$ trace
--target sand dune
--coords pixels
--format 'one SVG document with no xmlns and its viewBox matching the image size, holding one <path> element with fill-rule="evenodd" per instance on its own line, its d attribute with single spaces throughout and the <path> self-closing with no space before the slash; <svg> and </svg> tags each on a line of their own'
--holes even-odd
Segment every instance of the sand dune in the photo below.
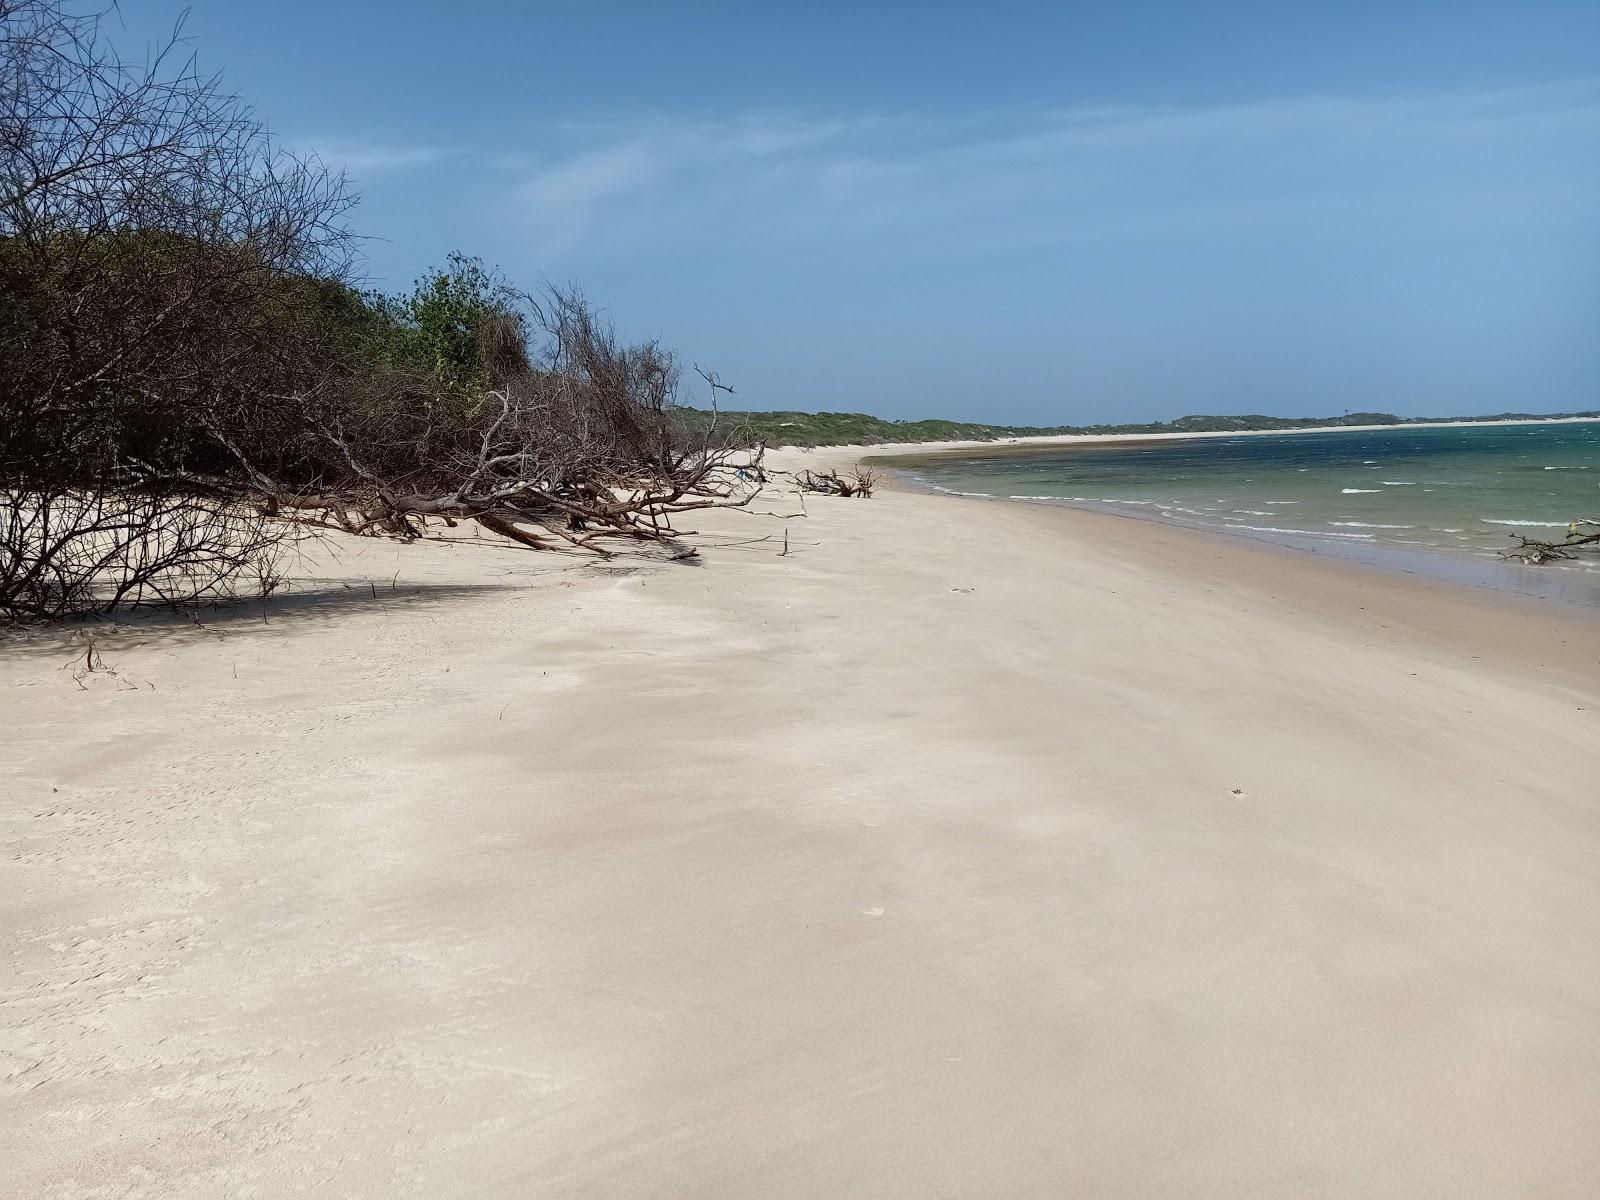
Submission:
<svg viewBox="0 0 1600 1200">
<path fill-rule="evenodd" d="M 6 959 L 0 970 L 0 1143 L 8 1195 L 35 1197 L 1592 1196 L 1600 1185 L 1600 621 L 1574 607 L 1526 605 L 1273 549 L 1088 514 L 893 492 L 866 502 L 810 499 L 780 558 L 777 519 L 726 513 L 703 523 L 704 565 L 538 555 L 484 543 L 345 543 L 307 559 L 295 595 L 193 624 L 144 621 L 98 638 L 105 669 L 83 674 L 81 642 L 46 634 L 0 648 Z"/>
</svg>

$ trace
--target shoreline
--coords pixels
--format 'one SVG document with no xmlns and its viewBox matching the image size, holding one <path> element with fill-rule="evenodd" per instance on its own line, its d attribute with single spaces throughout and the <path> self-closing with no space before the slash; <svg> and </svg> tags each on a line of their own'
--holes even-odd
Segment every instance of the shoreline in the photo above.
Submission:
<svg viewBox="0 0 1600 1200">
<path fill-rule="evenodd" d="M 1133 515 L 1060 505 L 1017 503 L 1019 508 L 1039 510 L 1041 526 L 1088 542 L 1104 554 L 1116 554 L 1152 573 L 1167 572 L 1193 589 L 1224 588 L 1357 636 L 1370 636 L 1375 623 L 1446 652 L 1453 644 L 1468 648 L 1475 661 L 1493 661 L 1498 670 L 1575 688 L 1600 687 L 1600 610 L 1579 600 L 1564 600 L 1487 585 L 1466 584 L 1429 572 L 1415 572 L 1338 553 L 1323 554 L 1264 538 L 1243 537 L 1208 528 L 1158 522 Z M 1572 650 L 1572 657 L 1551 658 L 1542 652 L 1547 636 Z M 1108 521 L 1136 526 L 1140 533 L 1109 532 Z M 1527 637 L 1528 646 L 1515 644 L 1518 637 Z M 1548 636 L 1539 630 L 1548 621 Z"/>
<path fill-rule="evenodd" d="M 464 537 L 411 544 L 335 538 L 299 566 L 293 592 L 194 622 L 150 618 L 92 631 L 102 669 L 75 677 L 84 641 L 67 630 L 0 647 L 5 896 L 14 941 L 0 998 L 9 1055 L 0 1083 L 0 1136 L 21 1194 L 67 1196 L 122 1178 L 171 1200 L 315 1187 L 351 1197 L 505 1198 L 549 1194 L 1163 1196 L 1454 1194 L 1471 1200 L 1584 1194 L 1600 1163 L 1586 1120 L 1600 1105 L 1600 905 L 1596 892 L 1600 624 L 1581 615 L 1251 543 L 1069 509 L 890 491 L 853 501 L 773 493 L 763 513 L 705 512 L 696 568 L 635 555 L 608 562 Z"/>
<path fill-rule="evenodd" d="M 1005 512 L 1063 539 L 1055 545 L 1064 552 L 1075 541 L 1098 557 L 1112 554 L 1153 573 L 1169 573 L 1180 587 L 1227 588 L 1272 604 L 1289 603 L 1323 621 L 1347 626 L 1347 632 L 1364 633 L 1361 618 L 1377 604 L 1414 635 L 1424 635 L 1433 627 L 1449 630 L 1448 636 L 1472 645 L 1479 661 L 1492 643 L 1500 668 L 1517 673 L 1531 667 L 1519 651 L 1503 654 L 1507 631 L 1548 621 L 1558 642 L 1579 647 L 1572 662 L 1540 657 L 1530 665 L 1537 672 L 1554 671 L 1573 686 L 1600 685 L 1600 609 L 1584 598 L 1562 597 L 1454 577 L 1448 571 L 1408 569 L 1397 560 L 1412 562 L 1424 553 L 1395 550 L 1395 562 L 1379 563 L 1359 557 L 1342 544 L 1313 547 L 1211 527 L 1064 502 L 1041 502 L 951 494 L 909 477 L 891 464 L 894 454 L 881 464 L 892 495 L 918 497 L 942 507 Z M 798 469 L 807 464 L 789 456 L 804 454 L 813 467 L 824 447 L 809 453 L 786 447 L 776 460 L 780 470 Z M 842 469 L 858 460 L 840 447 L 841 454 L 827 456 L 820 465 Z M 1430 557 L 1477 563 L 1472 556 L 1440 551 Z M 1497 629 L 1490 643 L 1472 630 L 1476 623 Z"/>
<path fill-rule="evenodd" d="M 1600 417 L 1558 417 L 1511 420 L 1444 421 L 1403 424 L 1320 426 L 1289 429 L 1142 433 L 1048 435 L 977 440 L 852 444 L 806 447 L 788 445 L 769 448 L 786 452 L 807 453 L 839 451 L 859 457 L 876 453 L 896 455 L 950 451 L 974 451 L 986 448 L 1047 447 L 1080 444 L 1271 436 L 1429 428 L 1453 428 L 1600 423 Z"/>
<path fill-rule="evenodd" d="M 1461 588 L 1475 589 L 1535 603 L 1576 607 L 1584 613 L 1600 615 L 1600 582 L 1592 570 L 1577 564 L 1527 565 L 1439 547 L 1405 547 L 1375 542 L 1353 542 L 1309 534 L 1271 533 L 1215 525 L 1062 499 L 1023 499 L 1007 496 L 984 496 L 950 492 L 892 466 L 885 469 L 897 487 L 972 503 L 1019 504 L 1070 511 L 1184 532 L 1203 538 L 1218 538 L 1305 556 L 1316 556 L 1334 566 L 1355 566 Z"/>
<path fill-rule="evenodd" d="M 1186 530 L 1204 536 L 1218 536 L 1387 571 L 1449 582 L 1455 586 L 1484 589 L 1540 602 L 1594 609 L 1600 599 L 1600 578 L 1580 564 L 1553 563 L 1535 567 L 1445 547 L 1407 547 L 1320 537 L 1312 531 L 1299 534 L 1245 530 L 1061 499 L 966 495 L 941 488 L 897 465 L 895 459 L 948 453 L 968 456 L 985 448 L 1002 453 L 1020 448 L 1048 448 L 1090 443 L 1113 444 L 1124 442 L 1276 435 L 1392 430 L 1413 427 L 1385 425 L 1286 430 L 1057 438 L 1011 439 L 1001 442 L 940 443 L 933 445 L 905 443 L 873 447 L 782 448 L 781 455 L 830 453 L 824 456 L 829 466 L 842 468 L 858 461 L 876 462 L 901 487 L 964 500 L 1043 505 Z M 1454 428 L 1488 425 L 1513 426 L 1552 424 L 1597 423 L 1596 418 L 1561 418 L 1535 421 L 1439 422 L 1435 427 Z"/>
</svg>

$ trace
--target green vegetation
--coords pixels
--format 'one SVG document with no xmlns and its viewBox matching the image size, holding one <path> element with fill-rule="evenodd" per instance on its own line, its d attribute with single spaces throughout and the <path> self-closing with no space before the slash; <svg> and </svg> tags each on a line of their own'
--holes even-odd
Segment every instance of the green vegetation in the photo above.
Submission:
<svg viewBox="0 0 1600 1200">
<path fill-rule="evenodd" d="M 0 270 L 0 622 L 105 614 L 136 603 L 184 606 L 273 591 L 284 545 L 306 531 L 416 539 L 430 524 L 469 522 L 529 550 L 571 546 L 607 556 L 614 545 L 655 541 L 679 562 L 695 552 L 675 542 L 674 516 L 753 500 L 757 457 L 722 435 L 685 439 L 672 416 L 680 373 L 670 350 L 652 342 L 624 345 L 578 291 L 549 288 L 535 299 L 471 256 L 455 254 L 402 295 L 362 292 L 353 287 L 355 235 L 344 221 L 356 197 L 342 174 L 281 152 L 249 107 L 166 51 L 126 60 L 100 37 L 100 19 L 61 0 L 0 0 Z"/>
<path fill-rule="evenodd" d="M 959 440 L 985 441 L 1033 436 L 1225 432 L 1299 429 L 1346 426 L 1435 424 L 1450 421 L 1482 421 L 1579 417 L 1600 417 L 1600 411 L 1556 414 L 1503 413 L 1490 416 L 1439 418 L 1410 418 L 1388 413 L 1362 412 L 1322 418 L 1290 418 L 1261 415 L 1188 415 L 1169 422 L 1072 426 L 1007 426 L 945 420 L 893 421 L 862 413 L 774 411 L 721 412 L 716 416 L 719 428 L 740 428 L 748 437 L 771 445 L 816 446 Z M 710 411 L 680 407 L 676 413 L 680 424 L 689 432 L 701 432 L 711 424 Z"/>
<path fill-rule="evenodd" d="M 1010 438 L 1054 434 L 1291 430 L 1321 424 L 1414 423 L 1376 412 L 1325 419 L 1193 416 L 1159 424 L 1031 427 L 934 420 L 898 423 L 859 413 L 709 412 L 678 408 L 679 369 L 671 351 L 655 342 L 624 345 L 577 290 L 547 289 L 535 299 L 471 256 L 453 255 L 404 294 L 361 293 L 352 285 L 355 236 L 344 220 L 357 199 L 344 175 L 282 153 L 249 107 L 166 51 L 126 60 L 99 37 L 100 21 L 60 0 L 0 0 L 0 141 L 9 149 L 0 180 L 0 620 L 41 620 L 108 612 L 128 604 L 188 605 L 276 588 L 279 547 L 299 531 L 333 529 L 358 536 L 422 537 L 431 522 L 468 522 L 529 549 L 663 543 L 677 562 L 695 552 L 673 544 L 676 515 L 750 503 L 763 479 L 757 446 Z M 802 472 L 798 486 L 843 495 L 869 493 L 870 477 Z M 727 390 L 714 373 L 696 368 L 713 395 Z M 1543 544 L 1525 543 L 1530 554 L 1561 555 Z"/>
<path fill-rule="evenodd" d="M 945 420 L 892 421 L 861 413 L 722 411 L 717 416 L 719 429 L 738 429 L 770 445 L 814 446 L 898 442 L 925 442 L 947 440 L 992 440 L 1011 437 L 1048 435 L 1073 431 L 1062 428 L 1011 427 Z M 710 426 L 710 411 L 680 406 L 675 413 L 686 432 L 697 434 Z"/>
<path fill-rule="evenodd" d="M 488 387 L 495 348 L 490 340 L 496 328 L 506 328 L 513 336 L 526 331 L 525 296 L 477 258 L 452 252 L 445 267 L 431 269 L 415 282 L 410 295 L 388 295 L 373 291 L 358 298 L 366 306 L 355 319 L 374 339 L 371 350 L 382 356 L 431 371 L 444 390 L 469 394 Z"/>
</svg>

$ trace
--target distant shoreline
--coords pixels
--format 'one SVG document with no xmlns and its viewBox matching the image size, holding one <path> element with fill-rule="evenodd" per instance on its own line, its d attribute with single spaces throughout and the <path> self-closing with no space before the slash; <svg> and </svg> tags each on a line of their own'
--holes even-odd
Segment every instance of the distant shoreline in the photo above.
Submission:
<svg viewBox="0 0 1600 1200">
<path fill-rule="evenodd" d="M 1542 418 L 1470 420 L 1384 424 L 1315 426 L 1302 428 L 1217 431 L 1175 431 L 1151 433 L 1060 434 L 989 439 L 953 440 L 931 442 L 861 443 L 810 447 L 786 446 L 773 448 L 827 454 L 851 452 L 857 455 L 896 457 L 916 454 L 1032 446 L 1047 447 L 1080 444 L 1271 436 L 1431 428 L 1457 428 L 1600 423 L 1600 417 L 1575 416 Z"/>
<path fill-rule="evenodd" d="M 1036 425 L 1008 424 L 935 418 L 891 420 L 860 412 L 777 410 L 713 410 L 684 405 L 674 409 L 674 421 L 688 438 L 733 430 L 742 439 L 775 447 L 879 446 L 957 442 L 1004 443 L 1045 439 L 1124 437 L 1318 431 L 1328 428 L 1420 427 L 1600 419 L 1600 409 L 1538 413 L 1512 412 L 1465 414 L 1448 417 L 1409 417 L 1383 411 L 1360 411 L 1317 417 L 1288 417 L 1257 413 L 1187 414 L 1167 421 Z"/>
</svg>

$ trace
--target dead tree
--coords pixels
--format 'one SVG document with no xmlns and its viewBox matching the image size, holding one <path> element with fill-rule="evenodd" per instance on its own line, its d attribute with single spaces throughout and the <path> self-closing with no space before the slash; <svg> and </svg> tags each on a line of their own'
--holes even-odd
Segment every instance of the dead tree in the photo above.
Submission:
<svg viewBox="0 0 1600 1200">
<path fill-rule="evenodd" d="M 125 61 L 103 40 L 97 16 L 76 16 L 59 0 L 0 0 L 0 616 L 54 616 L 142 600 L 185 602 L 216 595 L 271 571 L 272 552 L 285 536 L 239 502 L 246 490 L 217 471 L 220 449 L 202 436 L 195 415 L 293 384 L 305 361 L 295 313 L 307 291 L 339 277 L 348 261 L 348 237 L 340 220 L 353 200 L 340 175 L 278 153 L 249 109 L 181 55 L 177 30 L 164 49 L 138 64 Z M 211 485 L 195 488 L 197 474 L 210 474 Z"/>
<path fill-rule="evenodd" d="M 279 152 L 248 108 L 176 53 L 178 35 L 149 61 L 127 64 L 103 41 L 96 19 L 73 16 L 61 0 L 0 0 L 0 617 L 45 618 L 142 602 L 193 603 L 272 578 L 274 552 L 296 529 L 333 527 L 354 534 L 416 538 L 431 518 L 473 521 L 530 549 L 569 545 L 605 554 L 617 540 L 670 541 L 693 512 L 750 503 L 764 481 L 760 445 L 716 420 L 716 395 L 733 390 L 705 371 L 714 409 L 710 425 L 687 436 L 674 415 L 679 368 L 660 344 L 624 345 L 577 291 L 553 290 L 536 302 L 499 282 L 472 260 L 456 259 L 437 298 L 451 307 L 442 341 L 423 314 L 350 289 L 351 237 L 342 221 L 355 199 L 341 174 Z"/>
<path fill-rule="evenodd" d="M 0 489 L 0 611 L 14 619 L 45 620 L 68 614 L 105 611 L 132 604 L 191 605 L 201 601 L 231 598 L 243 589 L 260 595 L 270 591 L 275 581 L 280 549 L 294 530 L 230 499 L 158 487 Z"/>
<path fill-rule="evenodd" d="M 720 435 L 715 423 L 688 440 L 672 417 L 679 374 L 671 353 L 655 343 L 626 347 L 575 291 L 553 290 L 524 314 L 500 313 L 501 338 L 527 338 L 533 329 L 542 340 L 485 364 L 482 389 L 444 396 L 437 380 L 402 367 L 368 380 L 347 379 L 305 395 L 283 398 L 299 443 L 290 449 L 287 474 L 262 459 L 260 430 L 246 429 L 237 439 L 219 432 L 271 512 L 360 535 L 416 537 L 429 517 L 469 521 L 535 550 L 565 544 L 607 555 L 609 540 L 666 541 L 679 535 L 678 519 L 706 508 L 749 505 L 762 488 L 761 451 Z"/>
</svg>

